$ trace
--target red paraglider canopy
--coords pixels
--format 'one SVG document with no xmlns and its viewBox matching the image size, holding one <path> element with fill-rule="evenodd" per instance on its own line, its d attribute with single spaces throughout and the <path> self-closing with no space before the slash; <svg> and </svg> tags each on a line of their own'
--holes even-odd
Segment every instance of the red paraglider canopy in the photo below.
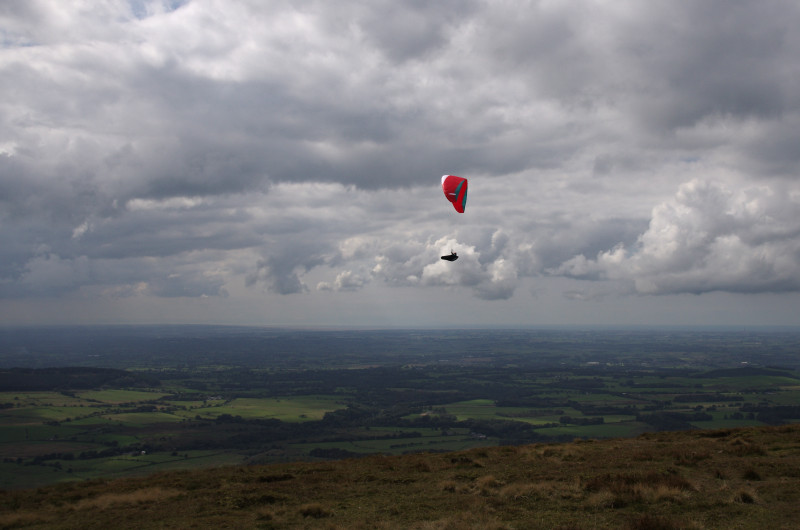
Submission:
<svg viewBox="0 0 800 530">
<path fill-rule="evenodd" d="M 442 188 L 446 197 L 453 205 L 457 212 L 464 213 L 466 204 L 468 183 L 467 179 L 452 175 L 444 175 L 442 178 Z"/>
</svg>

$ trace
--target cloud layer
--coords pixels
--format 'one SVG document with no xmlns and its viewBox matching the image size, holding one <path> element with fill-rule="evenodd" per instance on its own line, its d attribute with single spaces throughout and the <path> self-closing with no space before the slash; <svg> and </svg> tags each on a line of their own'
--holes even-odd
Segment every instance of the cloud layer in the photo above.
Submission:
<svg viewBox="0 0 800 530">
<path fill-rule="evenodd" d="M 600 279 L 604 278 L 623 279 L 633 282 L 638 293 L 655 294 L 690 292 L 697 294 L 713 291 L 748 292 L 771 291 L 778 292 L 800 290 L 800 206 L 797 193 L 787 192 L 782 186 L 772 189 L 764 186 L 733 189 L 716 182 L 693 180 L 681 186 L 675 198 L 654 208 L 649 227 L 629 249 L 623 245 L 598 253 L 594 260 L 579 254 L 550 272 L 580 278 Z"/>
<path fill-rule="evenodd" d="M 19 301 L 31 299 L 218 299 L 228 304 L 250 295 L 281 305 L 282 294 L 320 304 L 340 293 L 356 306 L 376 291 L 466 293 L 501 320 L 504 300 L 526 296 L 566 279 L 577 280 L 563 296 L 573 301 L 598 292 L 624 297 L 693 293 L 795 293 L 800 291 L 800 68 L 800 7 L 788 1 L 674 3 L 669 1 L 509 2 L 299 2 L 234 0 L 69 2 L 38 0 L 0 5 L 0 304 L 9 315 Z M 470 178 L 469 204 L 463 216 L 454 212 L 437 187 L 444 172 Z M 438 259 L 453 248 L 461 256 L 454 264 Z"/>
</svg>

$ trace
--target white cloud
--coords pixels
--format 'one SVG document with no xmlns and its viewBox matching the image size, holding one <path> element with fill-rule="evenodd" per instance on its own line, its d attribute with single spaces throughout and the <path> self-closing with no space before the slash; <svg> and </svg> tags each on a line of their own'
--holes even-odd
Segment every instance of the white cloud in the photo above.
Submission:
<svg viewBox="0 0 800 530">
<path fill-rule="evenodd" d="M 682 185 L 673 200 L 661 204 L 654 208 L 649 228 L 640 237 L 636 245 L 627 249 L 622 246 L 599 253 L 593 260 L 579 254 L 550 272 L 578 278 L 607 278 L 631 280 L 639 292 L 647 294 L 696 293 L 715 291 L 746 292 L 780 292 L 800 290 L 800 204 L 796 192 L 792 193 L 787 185 L 768 186 L 764 185 L 734 188 L 722 183 L 693 180 Z"/>
<path fill-rule="evenodd" d="M 333 284 L 332 285 L 326 282 L 320 282 L 317 286 L 317 290 L 338 291 L 357 291 L 364 287 L 369 281 L 368 277 L 351 271 L 342 271 L 337 276 Z"/>
</svg>

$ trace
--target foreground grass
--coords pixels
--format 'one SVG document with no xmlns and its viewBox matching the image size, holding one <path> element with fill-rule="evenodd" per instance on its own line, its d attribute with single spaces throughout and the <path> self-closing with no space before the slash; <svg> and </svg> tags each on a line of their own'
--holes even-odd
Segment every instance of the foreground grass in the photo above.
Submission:
<svg viewBox="0 0 800 530">
<path fill-rule="evenodd" d="M 472 449 L 463 452 L 370 457 L 323 463 L 296 463 L 169 472 L 138 478 L 70 483 L 29 490 L 0 492 L 0 528 L 376 528 L 380 529 L 623 528 L 634 529 L 795 528 L 800 517 L 800 425 L 649 434 L 630 439 Z"/>
</svg>

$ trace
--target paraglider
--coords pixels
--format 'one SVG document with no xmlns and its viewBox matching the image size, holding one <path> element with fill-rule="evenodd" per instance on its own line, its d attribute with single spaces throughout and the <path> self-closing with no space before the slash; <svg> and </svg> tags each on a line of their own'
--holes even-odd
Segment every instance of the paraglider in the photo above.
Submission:
<svg viewBox="0 0 800 530">
<path fill-rule="evenodd" d="M 466 205 L 468 183 L 467 179 L 453 175 L 442 175 L 442 189 L 446 198 L 451 202 L 458 213 L 464 213 Z M 451 249 L 451 254 L 442 256 L 441 259 L 452 262 L 458 259 L 458 255 Z"/>
<path fill-rule="evenodd" d="M 442 175 L 442 188 L 446 197 L 453 205 L 457 212 L 464 213 L 467 199 L 467 193 L 468 183 L 467 179 L 453 175 Z"/>
</svg>

